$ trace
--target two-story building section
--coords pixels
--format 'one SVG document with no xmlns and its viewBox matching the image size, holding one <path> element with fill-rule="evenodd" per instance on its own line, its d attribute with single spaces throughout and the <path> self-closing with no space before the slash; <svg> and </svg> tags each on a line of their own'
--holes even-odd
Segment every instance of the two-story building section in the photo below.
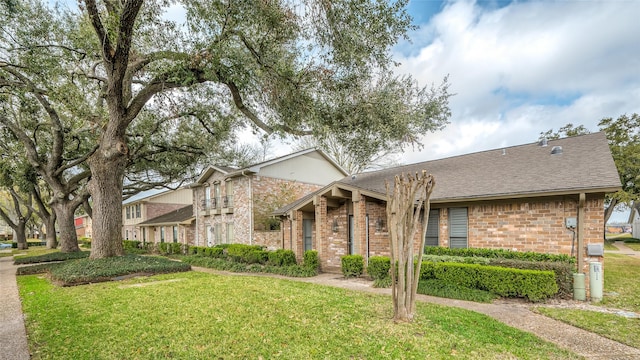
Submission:
<svg viewBox="0 0 640 360">
<path fill-rule="evenodd" d="M 271 249 L 282 248 L 282 238 L 280 234 L 280 223 L 271 213 L 276 209 L 347 175 L 345 171 L 336 162 L 319 149 L 308 149 L 239 169 L 220 166 L 211 166 L 204 171 L 193 185 L 193 215 L 195 219 L 195 234 L 192 245 L 203 246 L 212 246 L 225 243 L 239 243 L 263 245 Z"/>
<path fill-rule="evenodd" d="M 173 232 L 166 234 L 160 228 L 157 235 L 153 227 L 143 226 L 142 223 L 182 208 L 192 204 L 192 190 L 188 188 L 181 188 L 176 190 L 158 189 L 142 192 L 123 201 L 122 210 L 123 225 L 122 236 L 124 240 L 135 240 L 145 242 L 162 242 L 167 241 L 173 242 Z M 163 238 L 163 236 L 170 238 L 168 239 Z"/>
</svg>

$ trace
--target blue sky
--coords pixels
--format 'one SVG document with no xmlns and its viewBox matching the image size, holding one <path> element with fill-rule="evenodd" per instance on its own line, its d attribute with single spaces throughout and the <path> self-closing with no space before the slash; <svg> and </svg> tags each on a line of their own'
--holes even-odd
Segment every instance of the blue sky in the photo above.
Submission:
<svg viewBox="0 0 640 360">
<path fill-rule="evenodd" d="M 617 117 L 623 114 L 640 113 L 640 20 L 640 1 L 440 1 L 410 0 L 409 10 L 419 28 L 410 34 L 411 42 L 400 42 L 394 49 L 395 59 L 401 63 L 398 73 L 410 74 L 423 85 L 439 83 L 448 73 L 452 92 L 457 94 L 451 100 L 452 118 L 445 130 L 423 136 L 424 148 L 420 151 L 407 151 L 402 156 L 403 162 L 410 163 L 495 148 L 534 142 L 541 132 L 568 124 L 583 125 L 592 131 L 598 131 L 597 123 L 604 117 Z M 612 220 L 626 221 L 626 213 L 617 213 Z"/>
</svg>

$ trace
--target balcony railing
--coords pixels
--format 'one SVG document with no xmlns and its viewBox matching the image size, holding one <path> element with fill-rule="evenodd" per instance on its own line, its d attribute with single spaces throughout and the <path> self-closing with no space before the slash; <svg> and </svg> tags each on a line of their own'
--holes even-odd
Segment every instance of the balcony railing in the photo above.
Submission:
<svg viewBox="0 0 640 360">
<path fill-rule="evenodd" d="M 228 195 L 221 198 L 223 199 L 223 203 L 222 207 L 225 208 L 233 208 L 233 197 L 232 195 Z"/>
<path fill-rule="evenodd" d="M 205 210 L 209 210 L 216 209 L 220 207 L 220 200 L 215 198 L 211 198 L 213 199 L 206 199 L 202 200 L 202 208 Z"/>
</svg>

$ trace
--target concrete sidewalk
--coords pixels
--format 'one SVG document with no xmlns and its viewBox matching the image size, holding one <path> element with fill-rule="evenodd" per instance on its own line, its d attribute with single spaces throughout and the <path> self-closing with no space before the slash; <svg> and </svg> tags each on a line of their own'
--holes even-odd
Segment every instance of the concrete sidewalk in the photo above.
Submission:
<svg viewBox="0 0 640 360">
<path fill-rule="evenodd" d="M 0 360 L 24 360 L 30 358 L 21 304 L 16 281 L 16 266 L 13 265 L 13 257 L 0 257 Z"/>
</svg>

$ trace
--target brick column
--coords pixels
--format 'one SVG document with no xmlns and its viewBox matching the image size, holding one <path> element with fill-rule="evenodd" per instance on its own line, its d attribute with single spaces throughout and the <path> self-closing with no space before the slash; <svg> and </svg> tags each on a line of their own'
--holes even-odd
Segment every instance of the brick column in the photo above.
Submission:
<svg viewBox="0 0 640 360">
<path fill-rule="evenodd" d="M 359 191 L 354 191 L 352 195 L 353 206 L 354 224 L 354 254 L 359 254 L 366 258 L 366 202 L 365 197 L 361 195 Z"/>
<path fill-rule="evenodd" d="M 327 260 L 328 241 L 327 234 L 328 222 L 327 215 L 327 199 L 322 196 L 317 196 L 314 198 L 315 212 L 315 241 L 312 247 L 318 251 L 318 256 L 320 260 L 321 268 L 322 269 Z"/>
</svg>

